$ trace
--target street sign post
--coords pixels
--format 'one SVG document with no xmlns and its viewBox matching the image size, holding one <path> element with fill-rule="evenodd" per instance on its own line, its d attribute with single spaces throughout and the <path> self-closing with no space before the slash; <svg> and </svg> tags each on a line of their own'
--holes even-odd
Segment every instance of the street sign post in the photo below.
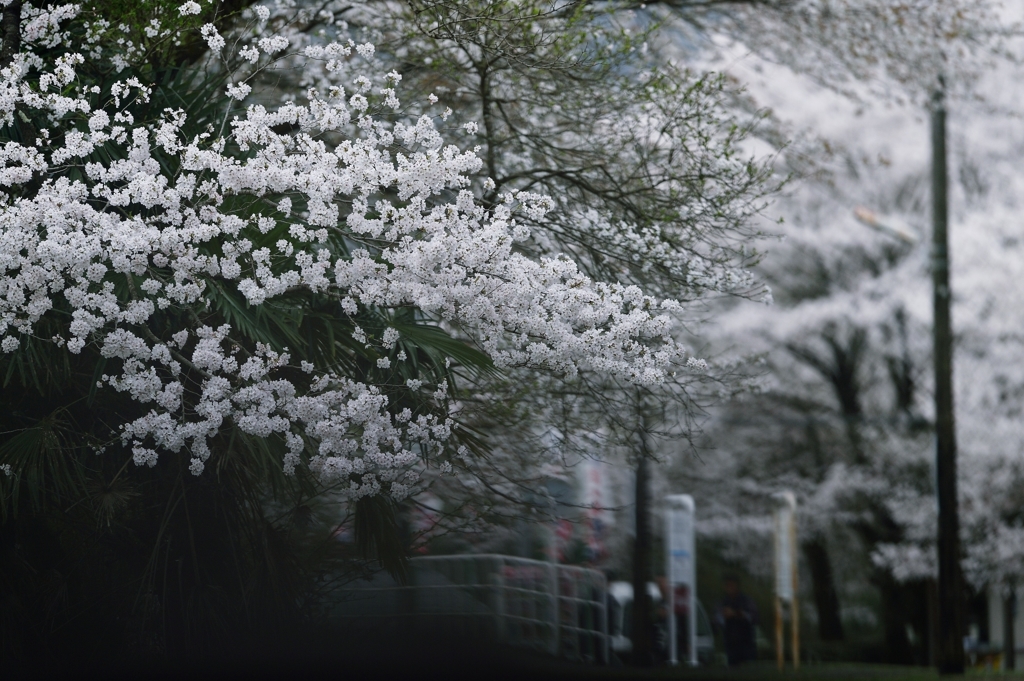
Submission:
<svg viewBox="0 0 1024 681">
<path fill-rule="evenodd" d="M 696 666 L 698 661 L 696 646 L 697 634 L 696 630 L 697 616 L 694 523 L 694 501 L 690 495 L 671 495 L 666 497 L 666 531 L 667 613 L 669 636 L 669 655 L 671 665 L 679 662 L 678 637 L 679 613 L 686 625 L 687 657 L 690 665 Z"/>
</svg>

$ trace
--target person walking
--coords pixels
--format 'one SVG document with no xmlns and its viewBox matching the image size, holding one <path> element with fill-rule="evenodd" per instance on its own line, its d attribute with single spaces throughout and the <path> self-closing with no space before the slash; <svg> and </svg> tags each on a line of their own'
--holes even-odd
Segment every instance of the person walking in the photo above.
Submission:
<svg viewBox="0 0 1024 681">
<path fill-rule="evenodd" d="M 725 576 L 723 583 L 725 594 L 716 611 L 716 622 L 723 633 L 724 645 L 729 666 L 736 666 L 756 659 L 757 652 L 755 634 L 755 628 L 758 622 L 757 609 L 752 599 L 741 591 L 738 575 L 730 574 Z"/>
</svg>

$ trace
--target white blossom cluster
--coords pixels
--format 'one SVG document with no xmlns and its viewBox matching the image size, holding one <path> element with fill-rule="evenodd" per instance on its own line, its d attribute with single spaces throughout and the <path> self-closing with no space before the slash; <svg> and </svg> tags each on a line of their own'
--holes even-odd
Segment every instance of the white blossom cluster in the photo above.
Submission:
<svg viewBox="0 0 1024 681">
<path fill-rule="evenodd" d="M 543 196 L 508 191 L 495 209 L 483 209 L 466 187 L 481 162 L 473 152 L 446 145 L 427 115 L 405 125 L 372 116 L 373 107 L 397 108 L 398 73 L 374 74 L 273 107 L 253 104 L 217 129 L 186 135 L 186 111 L 165 109 L 158 120 L 144 119 L 152 92 L 135 77 L 117 81 L 102 92 L 77 75 L 85 57 L 71 49 L 50 65 L 24 50 L 0 74 L 0 118 L 10 123 L 26 112 L 52 122 L 32 143 L 6 142 L 0 152 L 0 349 L 15 353 L 26 336 L 36 336 L 44 318 L 63 330 L 47 340 L 71 353 L 98 352 L 109 369 L 99 382 L 150 408 L 146 415 L 123 425 L 122 438 L 138 465 L 155 465 L 161 452 L 188 452 L 193 474 L 203 473 L 213 438 L 228 420 L 250 436 L 283 439 L 289 449 L 282 466 L 291 474 L 306 450 L 314 453 L 308 465 L 325 483 L 351 481 L 350 495 L 406 494 L 414 445 L 428 449 L 448 440 L 452 424 L 445 417 L 396 412 L 379 388 L 304 362 L 298 372 L 287 354 L 262 346 L 246 352 L 226 324 L 213 328 L 199 320 L 215 288 L 238 291 L 252 307 L 297 291 L 335 298 L 339 315 L 356 313 L 362 307 L 412 307 L 467 331 L 499 366 L 528 366 L 570 374 L 585 366 L 641 383 L 655 383 L 685 356 L 672 337 L 674 302 L 653 299 L 634 286 L 591 281 L 566 257 L 532 259 L 515 251 L 514 244 L 528 237 L 516 214 L 538 219 L 552 204 Z M 251 41 L 234 45 L 246 62 L 287 49 L 288 39 L 259 32 Z M 153 321 L 163 310 L 193 321 L 159 335 Z M 308 55 L 313 60 L 348 59 L 350 46 L 330 45 Z M 200 30 L 213 51 L 226 50 L 226 42 L 211 25 Z M 241 100 L 248 93 L 231 86 L 226 96 Z M 272 230 L 276 247 L 258 246 Z M 358 54 L 372 58 L 372 47 L 359 46 Z M 194 3 L 185 3 L 180 13 L 195 14 Z M 444 385 L 433 397 L 445 399 Z"/>
<path fill-rule="evenodd" d="M 953 0 L 939 3 L 922 0 L 797 0 L 769 8 L 744 8 L 725 19 L 730 31 L 742 32 L 744 45 L 780 63 L 790 64 L 835 88 L 853 93 L 871 89 L 897 100 L 913 99 L 924 103 L 936 85 L 936 76 L 944 74 L 947 86 L 962 92 L 970 91 L 974 82 L 1006 48 L 1006 37 L 1014 34 L 1005 17 L 1013 15 L 1000 2 Z"/>
<path fill-rule="evenodd" d="M 585 197 L 553 184 L 542 189 L 553 198 L 550 210 L 541 217 L 521 220 L 522 248 L 535 256 L 567 253 L 588 276 L 641 284 L 647 294 L 687 303 L 720 293 L 747 296 L 770 302 L 770 292 L 748 268 L 761 256 L 748 245 L 764 235 L 751 227 L 763 207 L 769 167 L 753 157 L 735 152 L 738 124 L 721 119 L 722 84 L 714 77 L 686 89 L 677 82 L 650 81 L 650 73 L 636 74 L 645 85 L 640 90 L 623 89 L 610 78 L 594 102 L 588 98 L 565 100 L 564 108 L 573 113 L 566 119 L 561 98 L 539 101 L 516 113 L 543 130 L 544 137 L 555 147 L 572 151 L 579 156 L 541 161 L 524 150 L 497 141 L 517 134 L 481 128 L 482 112 L 464 101 L 455 117 L 473 116 L 479 119 L 449 124 L 447 135 L 469 144 L 497 145 L 498 167 L 485 169 L 496 175 L 475 185 L 479 197 L 493 191 L 499 178 L 503 189 L 517 185 L 509 177 L 533 177 L 539 166 L 565 164 L 565 171 L 595 191 Z M 384 58 L 401 65 L 423 50 L 439 59 L 459 60 L 459 50 L 446 42 L 418 36 L 418 24 L 396 6 L 371 8 L 329 1 L 319 6 L 327 15 L 315 19 L 313 7 L 276 7 L 269 16 L 281 24 L 295 52 L 265 67 L 276 77 L 320 90 L 360 83 L 354 99 L 371 92 L 371 82 L 356 71 L 358 61 L 348 57 L 366 53 L 360 35 L 409 34 L 408 43 Z M 619 169 L 642 166 L 633 179 L 637 186 L 628 186 L 629 176 L 592 176 L 578 168 L 584 156 Z M 655 199 L 624 198 L 642 204 L 647 215 L 658 214 L 663 222 L 638 224 L 635 216 L 607 196 L 654 195 Z M 506 83 L 493 96 L 515 100 L 523 94 Z M 405 116 L 390 88 L 383 88 L 387 108 Z M 600 243 L 601 265 L 595 265 L 591 245 Z M 301 31 L 301 23 L 317 24 L 319 31 Z M 443 122 L 454 114 L 450 107 L 439 114 Z M 431 92 L 426 101 L 438 105 L 439 97 Z M 644 202 L 650 200 L 665 202 L 659 207 Z M 469 8 L 453 8 L 454 17 Z M 413 87 L 423 88 L 422 74 Z M 608 36 L 592 37 L 598 44 Z M 543 30 L 570 30 L 565 26 Z"/>
</svg>

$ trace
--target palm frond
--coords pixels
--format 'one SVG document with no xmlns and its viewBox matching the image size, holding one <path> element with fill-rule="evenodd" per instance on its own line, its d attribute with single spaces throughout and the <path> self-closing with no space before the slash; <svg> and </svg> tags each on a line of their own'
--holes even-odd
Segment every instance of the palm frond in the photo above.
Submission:
<svg viewBox="0 0 1024 681">
<path fill-rule="evenodd" d="M 22 493 L 27 493 L 30 507 L 33 511 L 38 511 L 47 503 L 63 504 L 81 495 L 84 489 L 85 481 L 82 467 L 76 459 L 68 435 L 72 428 L 64 419 L 65 415 L 61 408 L 30 427 L 22 429 L 0 443 L 0 465 L 9 466 L 10 473 L 0 484 L 0 520 L 6 521 L 9 514 L 17 517 Z"/>
</svg>

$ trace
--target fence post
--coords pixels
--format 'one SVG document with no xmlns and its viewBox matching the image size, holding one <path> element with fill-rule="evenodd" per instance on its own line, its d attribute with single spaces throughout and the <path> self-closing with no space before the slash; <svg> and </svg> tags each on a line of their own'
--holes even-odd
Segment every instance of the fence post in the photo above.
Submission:
<svg viewBox="0 0 1024 681">
<path fill-rule="evenodd" d="M 493 586 L 493 609 L 495 617 L 495 622 L 496 642 L 500 645 L 506 644 L 505 619 L 505 593 L 504 586 L 503 565 L 502 561 L 496 560 L 496 570 L 492 576 Z"/>
</svg>

